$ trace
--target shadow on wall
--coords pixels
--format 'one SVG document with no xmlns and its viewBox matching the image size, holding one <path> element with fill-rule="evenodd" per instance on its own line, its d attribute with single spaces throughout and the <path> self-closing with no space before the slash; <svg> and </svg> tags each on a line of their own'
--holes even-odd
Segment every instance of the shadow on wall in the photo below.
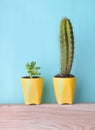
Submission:
<svg viewBox="0 0 95 130">
<path fill-rule="evenodd" d="M 74 103 L 83 102 L 81 101 L 82 97 L 80 97 L 84 94 L 82 94 L 83 90 L 82 91 L 84 84 L 83 86 L 83 82 L 78 78 L 77 77 L 78 81 L 76 81 L 76 86 L 74 99 Z"/>
<path fill-rule="evenodd" d="M 56 102 L 54 94 L 53 85 L 49 83 L 52 82 L 51 79 L 49 79 L 45 81 L 45 80 L 44 78 L 44 83 L 42 97 L 42 103 L 51 103 Z"/>
</svg>

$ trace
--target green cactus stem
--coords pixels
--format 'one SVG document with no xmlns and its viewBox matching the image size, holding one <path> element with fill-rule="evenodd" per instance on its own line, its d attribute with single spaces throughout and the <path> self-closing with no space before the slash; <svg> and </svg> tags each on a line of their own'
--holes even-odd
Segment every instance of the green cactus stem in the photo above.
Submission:
<svg viewBox="0 0 95 130">
<path fill-rule="evenodd" d="M 73 61 L 74 53 L 74 41 L 73 30 L 72 25 L 69 19 L 65 18 L 63 19 L 62 20 L 60 26 L 60 57 L 61 55 L 60 62 L 61 66 L 60 71 L 61 75 L 69 75 L 71 70 Z"/>
</svg>

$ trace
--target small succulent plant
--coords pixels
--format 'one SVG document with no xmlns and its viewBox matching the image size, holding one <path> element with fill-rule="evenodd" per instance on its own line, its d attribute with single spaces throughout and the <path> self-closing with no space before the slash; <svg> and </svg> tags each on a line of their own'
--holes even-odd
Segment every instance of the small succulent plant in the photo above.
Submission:
<svg viewBox="0 0 95 130">
<path fill-rule="evenodd" d="M 72 66 L 74 55 L 74 42 L 73 29 L 72 25 L 69 19 L 67 18 L 63 18 L 60 25 L 60 72 L 59 76 L 64 77 L 70 77 L 71 75 L 70 73 Z"/>
<path fill-rule="evenodd" d="M 38 72 L 40 68 L 41 67 L 36 66 L 36 62 L 34 61 L 30 62 L 32 63 L 27 63 L 26 66 L 27 71 L 29 74 L 29 76 L 30 78 L 39 77 L 40 74 L 42 74 Z"/>
</svg>

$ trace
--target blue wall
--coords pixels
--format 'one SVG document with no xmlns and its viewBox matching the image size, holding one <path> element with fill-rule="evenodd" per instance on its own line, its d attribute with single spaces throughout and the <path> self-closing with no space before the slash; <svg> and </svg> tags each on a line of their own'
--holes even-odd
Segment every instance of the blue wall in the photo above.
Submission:
<svg viewBox="0 0 95 130">
<path fill-rule="evenodd" d="M 77 81 L 75 97 L 75 102 L 95 102 L 95 58 L 94 59 L 95 52 L 95 0 L 0 0 L 0 103 L 24 103 L 23 98 L 21 86 L 20 81 L 20 77 L 28 75 L 25 68 L 25 64 L 33 60 L 37 60 L 37 65 L 41 66 L 41 70 L 42 76 L 46 80 L 44 81 L 43 98 L 43 102 L 55 102 L 55 99 L 53 91 L 52 81 L 52 77 L 58 73 L 59 73 L 59 64 L 60 66 L 59 59 L 59 25 L 62 18 L 66 16 L 66 17 L 70 18 L 74 28 L 75 42 L 75 55 L 73 67 L 71 72 L 77 77 Z"/>
</svg>

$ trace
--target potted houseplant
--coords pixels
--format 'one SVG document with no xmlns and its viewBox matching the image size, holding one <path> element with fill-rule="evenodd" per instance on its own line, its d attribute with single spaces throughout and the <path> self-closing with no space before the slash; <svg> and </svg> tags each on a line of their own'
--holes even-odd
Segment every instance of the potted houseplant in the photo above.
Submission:
<svg viewBox="0 0 95 130">
<path fill-rule="evenodd" d="M 26 105 L 33 104 L 40 104 L 41 102 L 42 92 L 43 82 L 43 78 L 39 77 L 41 73 L 38 72 L 40 68 L 41 67 L 36 66 L 36 62 L 33 61 L 29 64 L 28 62 L 26 65 L 27 72 L 29 73 L 29 76 L 23 77 L 21 79 L 21 83 L 24 97 L 24 101 Z"/>
<path fill-rule="evenodd" d="M 72 104 L 73 102 L 74 96 L 75 84 L 76 80 L 75 76 L 70 73 L 71 71 L 74 55 L 74 43 L 73 28 L 71 23 L 69 19 L 67 18 L 63 18 L 60 25 L 60 74 L 56 74 L 58 75 L 54 76 L 53 81 L 54 91 L 56 98 L 57 103 L 60 104 Z"/>
</svg>

